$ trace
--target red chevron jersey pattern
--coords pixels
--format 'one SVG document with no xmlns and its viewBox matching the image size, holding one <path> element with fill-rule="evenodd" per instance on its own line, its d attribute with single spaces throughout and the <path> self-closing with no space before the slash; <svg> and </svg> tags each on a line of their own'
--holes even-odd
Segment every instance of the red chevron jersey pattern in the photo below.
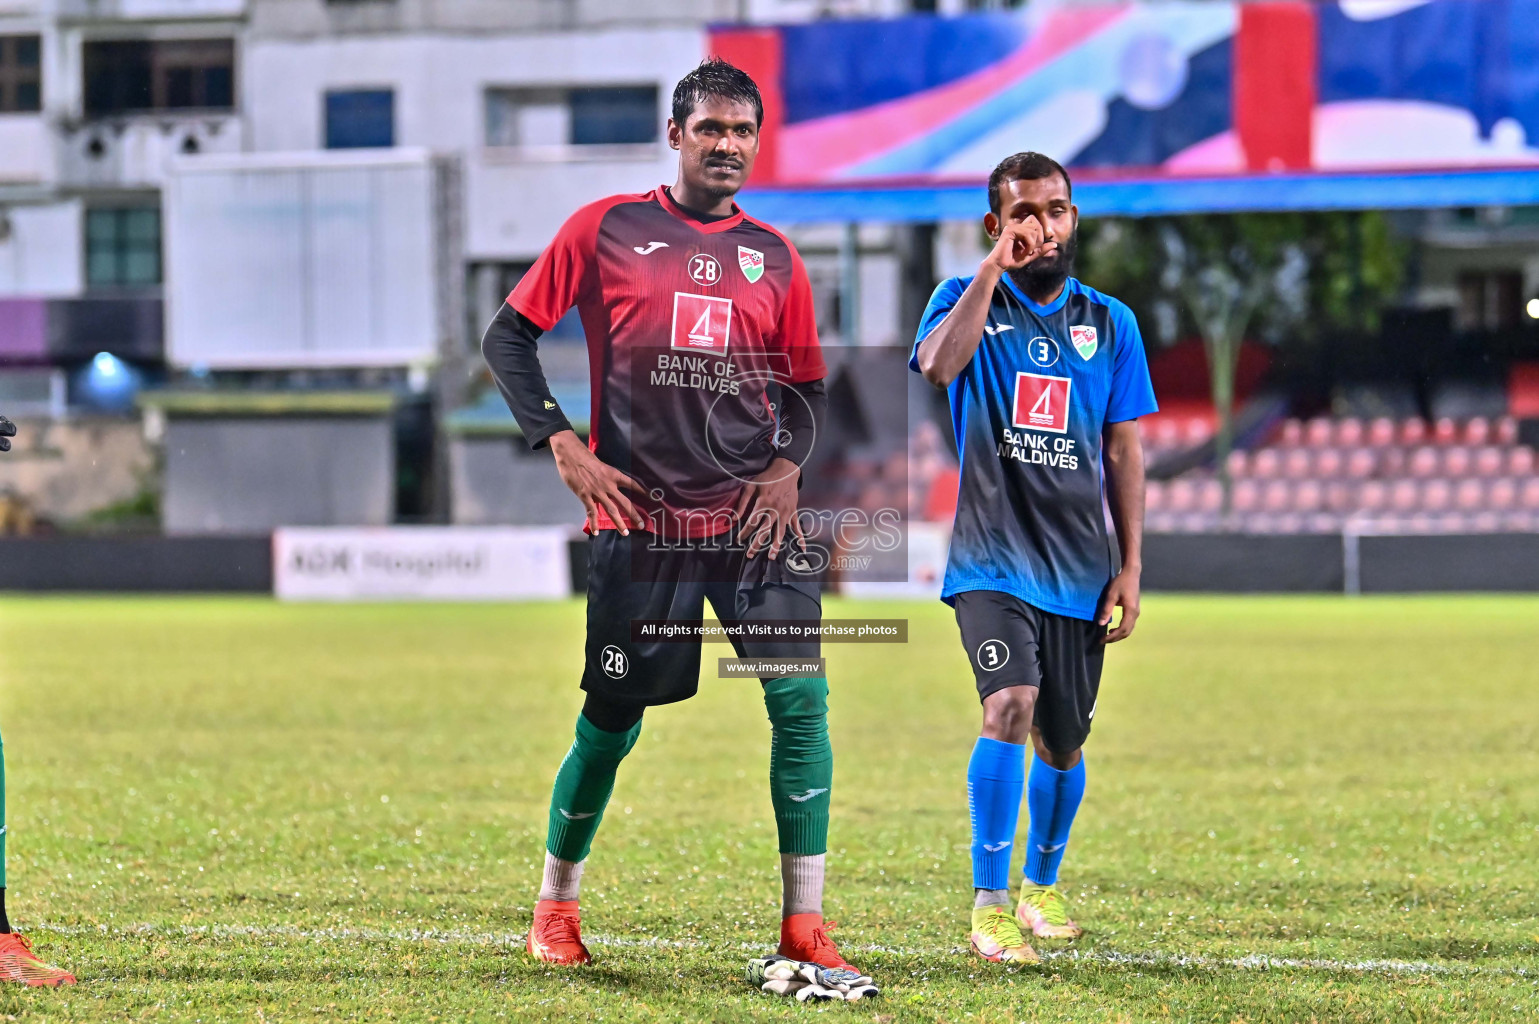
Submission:
<svg viewBox="0 0 1539 1024">
<path fill-rule="evenodd" d="M 675 514 L 689 535 L 719 533 L 744 481 L 764 471 L 774 457 L 775 419 L 766 393 L 770 383 L 799 383 L 824 378 L 810 285 L 798 252 L 781 233 L 736 209 L 728 218 L 703 223 L 673 202 L 661 186 L 647 194 L 610 196 L 576 211 L 509 296 L 508 304 L 545 331 L 570 309 L 577 308 L 588 344 L 592 407 L 589 446 L 601 460 L 638 478 L 652 497 L 647 511 Z M 614 528 L 605 516 L 599 528 Z"/>
</svg>

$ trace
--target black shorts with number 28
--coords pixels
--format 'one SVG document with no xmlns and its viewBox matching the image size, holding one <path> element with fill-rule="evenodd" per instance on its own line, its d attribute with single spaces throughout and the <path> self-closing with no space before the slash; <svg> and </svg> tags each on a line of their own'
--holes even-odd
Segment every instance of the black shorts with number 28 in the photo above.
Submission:
<svg viewBox="0 0 1539 1024">
<path fill-rule="evenodd" d="M 1033 720 L 1049 750 L 1066 753 L 1082 746 L 1089 734 L 1095 710 L 1105 651 L 1100 640 L 1107 628 L 1090 621 L 1047 612 L 1004 592 L 977 590 L 954 594 L 953 602 L 962 640 L 974 670 L 980 701 L 1000 690 L 1014 686 L 1038 687 Z"/>
</svg>

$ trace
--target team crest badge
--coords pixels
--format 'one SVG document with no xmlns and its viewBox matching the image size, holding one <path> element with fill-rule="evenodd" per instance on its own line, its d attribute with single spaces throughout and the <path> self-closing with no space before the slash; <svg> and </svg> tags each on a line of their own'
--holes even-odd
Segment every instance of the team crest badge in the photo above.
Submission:
<svg viewBox="0 0 1539 1024">
<path fill-rule="evenodd" d="M 1078 353 L 1085 361 L 1091 359 L 1098 347 L 1097 329 L 1091 326 L 1075 325 L 1070 327 L 1071 342 Z"/>
<path fill-rule="evenodd" d="M 749 283 L 756 283 L 762 275 L 764 268 L 764 253 L 742 246 L 738 246 L 738 263 L 745 277 Z"/>
</svg>

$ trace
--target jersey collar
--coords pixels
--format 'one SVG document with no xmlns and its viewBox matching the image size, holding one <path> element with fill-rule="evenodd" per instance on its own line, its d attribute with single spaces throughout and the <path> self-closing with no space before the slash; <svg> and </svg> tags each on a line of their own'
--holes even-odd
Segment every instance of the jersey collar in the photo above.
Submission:
<svg viewBox="0 0 1539 1024">
<path fill-rule="evenodd" d="M 708 222 L 699 221 L 688 211 L 673 201 L 666 187 L 660 185 L 655 191 L 659 204 L 672 215 L 704 233 L 717 233 L 726 231 L 739 225 L 744 220 L 744 212 L 734 203 L 733 214 L 725 218 Z"/>
<path fill-rule="evenodd" d="M 1013 295 L 1032 312 L 1040 316 L 1047 316 L 1055 313 L 1061 309 L 1066 302 L 1073 288 L 1075 281 L 1072 277 L 1066 280 L 1064 287 L 1057 298 L 1047 305 L 1039 305 L 1027 296 L 1018 286 L 1009 274 L 1005 274 L 1002 278 L 1003 282 Z"/>
</svg>

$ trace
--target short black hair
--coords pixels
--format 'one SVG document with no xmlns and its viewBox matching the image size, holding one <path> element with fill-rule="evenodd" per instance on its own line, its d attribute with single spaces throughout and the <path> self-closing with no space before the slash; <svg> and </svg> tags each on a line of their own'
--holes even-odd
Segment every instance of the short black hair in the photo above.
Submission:
<svg viewBox="0 0 1539 1024">
<path fill-rule="evenodd" d="M 717 98 L 748 103 L 754 108 L 756 124 L 763 126 L 763 102 L 758 86 L 749 75 L 726 60 L 713 56 L 706 59 L 680 79 L 673 92 L 671 111 L 673 120 L 682 128 L 698 104 L 710 98 Z"/>
<path fill-rule="evenodd" d="M 989 207 L 996 217 L 1000 215 L 1002 202 L 1001 197 L 1002 186 L 1008 181 L 1023 180 L 1027 181 L 1044 179 L 1054 176 L 1062 176 L 1072 201 L 1072 182 L 1068 173 L 1057 161 L 1043 154 L 1032 151 L 1015 153 L 1001 161 L 990 174 L 988 182 Z"/>
</svg>

